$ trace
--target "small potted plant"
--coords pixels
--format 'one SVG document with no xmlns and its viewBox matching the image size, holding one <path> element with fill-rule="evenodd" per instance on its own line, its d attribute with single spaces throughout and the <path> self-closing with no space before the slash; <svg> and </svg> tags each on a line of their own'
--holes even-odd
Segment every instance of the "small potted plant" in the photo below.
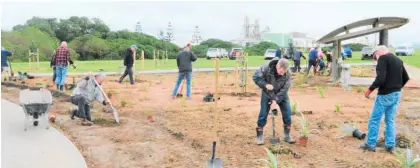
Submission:
<svg viewBox="0 0 420 168">
<path fill-rule="evenodd" d="M 301 135 L 299 139 L 299 142 L 301 145 L 306 147 L 308 142 L 308 138 L 310 130 L 309 129 L 309 124 L 307 120 L 304 116 L 302 112 L 300 112 L 301 116 L 300 120 L 300 124 L 301 128 L 300 133 Z"/>
</svg>

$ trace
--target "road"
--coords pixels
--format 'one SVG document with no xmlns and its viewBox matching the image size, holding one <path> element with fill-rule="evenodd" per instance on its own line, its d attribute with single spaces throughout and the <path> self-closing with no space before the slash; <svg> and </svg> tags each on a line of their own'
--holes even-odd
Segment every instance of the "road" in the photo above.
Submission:
<svg viewBox="0 0 420 168">
<path fill-rule="evenodd" d="M 27 131 L 24 131 L 24 113 L 21 107 L 9 101 L 2 99 L 1 106 L 1 146 L 2 144 L 1 152 L 2 158 L 1 167 L 8 168 L 53 168 L 57 167 L 62 168 L 87 168 L 85 160 L 73 143 L 52 126 L 47 130 L 41 121 L 38 127 L 29 126 Z"/>
</svg>

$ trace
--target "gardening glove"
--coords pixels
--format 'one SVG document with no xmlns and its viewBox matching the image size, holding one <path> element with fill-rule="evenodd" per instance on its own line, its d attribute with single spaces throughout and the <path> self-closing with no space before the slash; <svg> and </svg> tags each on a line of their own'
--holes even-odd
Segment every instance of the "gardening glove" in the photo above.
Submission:
<svg viewBox="0 0 420 168">
<path fill-rule="evenodd" d="M 371 95 L 372 90 L 368 89 L 366 89 L 365 94 L 364 92 L 365 97 L 369 99 L 370 93 Z"/>
</svg>

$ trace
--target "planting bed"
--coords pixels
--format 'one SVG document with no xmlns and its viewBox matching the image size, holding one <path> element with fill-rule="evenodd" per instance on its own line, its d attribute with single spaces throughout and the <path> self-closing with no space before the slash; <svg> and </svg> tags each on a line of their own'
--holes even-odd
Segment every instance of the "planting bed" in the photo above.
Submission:
<svg viewBox="0 0 420 168">
<path fill-rule="evenodd" d="M 207 103 L 202 100 L 206 93 L 214 91 L 214 73 L 194 73 L 192 87 L 192 100 L 187 100 L 180 98 L 174 100 L 170 97 L 176 78 L 176 74 L 155 75 L 146 75 L 140 79 L 137 75 L 137 80 L 144 80 L 133 85 L 115 82 L 118 77 L 109 75 L 103 85 L 104 90 L 112 95 L 112 102 L 118 110 L 121 124 L 114 124 L 109 108 L 105 108 L 99 103 L 95 103 L 92 111 L 95 124 L 89 127 L 83 126 L 76 120 L 71 120 L 67 113 L 69 107 L 74 106 L 66 102 L 65 96 L 57 97 L 51 111 L 57 116 L 54 126 L 59 129 L 77 145 L 91 168 L 144 167 L 203 167 L 211 154 L 211 138 L 212 118 L 214 114 L 213 103 Z M 356 123 L 362 131 L 367 131 L 367 123 L 374 100 L 365 98 L 355 90 L 351 91 L 346 91 L 327 82 L 327 77 L 316 76 L 303 81 L 305 78 L 295 76 L 295 84 L 290 90 L 289 95 L 292 103 L 297 102 L 297 111 L 312 111 L 305 114 L 310 126 L 310 132 L 307 146 L 283 144 L 274 149 L 281 151 L 279 157 L 280 162 L 288 161 L 298 167 L 327 167 L 331 168 L 346 167 L 378 167 L 398 167 L 397 163 L 392 155 L 385 153 L 382 148 L 378 148 L 376 153 L 368 153 L 360 150 L 359 146 L 363 141 L 351 137 L 337 138 L 341 133 L 338 127 L 344 122 Z M 267 158 L 264 147 L 268 148 L 268 144 L 271 127 L 270 121 L 264 131 L 265 146 L 256 146 L 255 130 L 260 104 L 260 91 L 251 80 L 251 71 L 249 78 L 248 94 L 236 94 L 240 89 L 233 86 L 233 75 L 227 75 L 223 71 L 220 75 L 219 130 L 219 141 L 216 155 L 223 160 L 224 167 L 245 168 L 262 167 L 265 163 L 258 160 Z M 398 131 L 418 142 L 420 138 L 420 133 L 411 131 L 420 124 L 420 119 L 408 119 L 404 117 L 413 111 L 420 101 L 420 88 L 406 88 L 403 92 L 403 97 L 397 121 Z M 18 100 L 18 88 L 2 86 L 2 97 L 15 102 Z M 292 115 L 292 136 L 298 141 L 300 127 L 298 119 L 300 115 Z M 39 83 L 52 86 L 51 78 L 36 78 L 25 82 L 32 87 Z M 281 117 L 276 117 L 276 127 L 281 137 L 283 134 Z M 321 88 L 325 91 L 322 99 L 316 88 Z M 69 77 L 66 81 L 70 84 L 73 80 Z M 418 147 L 414 145 L 415 151 L 420 151 Z M 376 95 L 375 91 L 372 96 Z"/>
</svg>

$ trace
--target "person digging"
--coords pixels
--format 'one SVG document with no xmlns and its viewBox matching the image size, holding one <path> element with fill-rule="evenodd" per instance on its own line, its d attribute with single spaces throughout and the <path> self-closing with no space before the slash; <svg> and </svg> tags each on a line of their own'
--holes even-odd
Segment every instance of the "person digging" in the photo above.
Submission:
<svg viewBox="0 0 420 168">
<path fill-rule="evenodd" d="M 282 116 L 284 127 L 284 141 L 288 143 L 293 144 L 297 142 L 292 138 L 290 134 L 291 128 L 291 110 L 289 98 L 288 93 L 289 88 L 291 84 L 291 74 L 289 71 L 289 64 L 287 59 L 275 57 L 270 61 L 268 65 L 263 65 L 257 70 L 253 76 L 253 80 L 256 85 L 262 89 L 261 102 L 261 106 L 260 111 L 257 122 L 257 144 L 260 145 L 264 144 L 263 135 L 263 128 L 267 122 L 267 118 L 270 108 L 270 106 L 274 107 L 278 105 L 282 114 Z"/>
<path fill-rule="evenodd" d="M 81 119 L 82 125 L 88 126 L 92 125 L 92 122 L 90 110 L 92 103 L 95 100 L 102 102 L 103 105 L 107 105 L 109 103 L 105 101 L 99 86 L 97 86 L 94 80 L 100 85 L 101 85 L 105 77 L 104 73 L 99 73 L 93 76 L 89 75 L 78 82 L 76 87 L 73 91 L 70 99 L 71 103 L 78 106 L 78 108 L 76 109 L 70 109 L 71 118 L 73 121 L 75 116 Z"/>
</svg>

